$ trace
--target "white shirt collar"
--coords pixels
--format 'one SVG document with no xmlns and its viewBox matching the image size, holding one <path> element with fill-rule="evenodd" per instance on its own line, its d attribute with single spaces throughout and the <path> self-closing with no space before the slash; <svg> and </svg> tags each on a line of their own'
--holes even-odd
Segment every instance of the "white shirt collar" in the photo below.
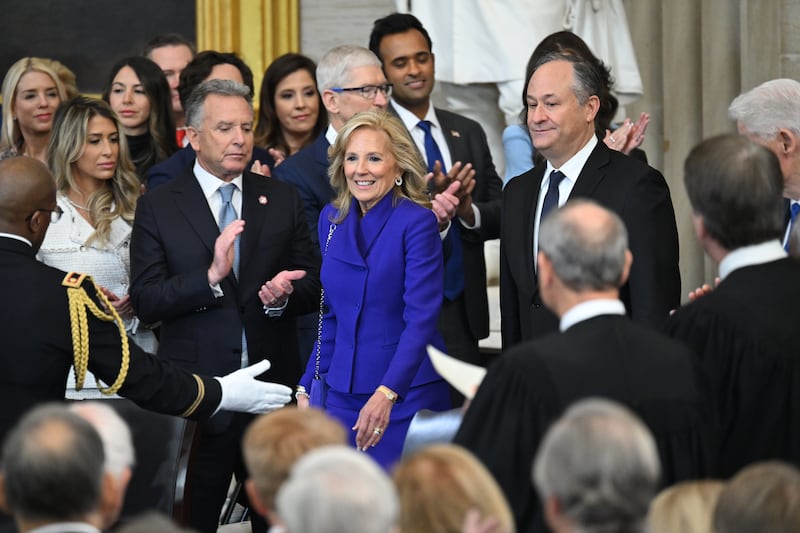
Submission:
<svg viewBox="0 0 800 533">
<path fill-rule="evenodd" d="M 194 174 L 203 191 L 204 195 L 207 200 L 223 185 L 227 183 L 234 183 L 240 192 L 242 190 L 243 179 L 241 174 L 229 182 L 224 181 L 210 173 L 200 165 L 198 160 L 196 158 L 193 169 Z"/>
<path fill-rule="evenodd" d="M 406 108 L 399 104 L 396 100 L 392 99 L 391 103 L 399 117 L 406 127 L 406 129 L 410 131 L 417 126 L 421 119 L 419 119 L 416 115 Z M 423 119 L 429 121 L 434 126 L 439 129 L 441 128 L 435 113 L 434 107 L 429 102 L 427 111 Z"/>
<path fill-rule="evenodd" d="M 12 239 L 20 241 L 25 243 L 32 247 L 32 242 L 28 240 L 28 239 L 18 235 L 9 233 L 0 232 L 0 237 L 3 237 Z"/>
<path fill-rule="evenodd" d="M 334 144 L 338 134 L 337 130 L 334 128 L 332 124 L 329 124 L 325 134 L 326 138 L 330 145 Z"/>
<path fill-rule="evenodd" d="M 571 327 L 581 322 L 600 315 L 625 315 L 626 310 L 624 305 L 619 299 L 593 299 L 577 304 L 570 309 L 561 317 L 560 324 L 560 331 L 564 332 Z"/>
<path fill-rule="evenodd" d="M 100 533 L 100 530 L 91 524 L 84 522 L 57 522 L 29 530 L 29 533 L 58 533 L 68 531 L 78 533 L 82 532 L 85 533 Z"/>
<path fill-rule="evenodd" d="M 772 240 L 760 244 L 741 247 L 728 253 L 721 261 L 719 267 L 719 274 L 721 279 L 725 279 L 730 273 L 740 268 L 771 262 L 787 257 L 788 256 L 778 240 Z"/>
<path fill-rule="evenodd" d="M 588 159 L 598 142 L 597 136 L 593 134 L 585 146 L 582 148 L 573 156 L 562 165 L 560 169 L 556 169 L 548 160 L 546 165 L 545 176 L 549 176 L 552 170 L 559 170 L 573 183 L 577 180 Z M 544 187 L 547 180 L 543 180 L 542 185 Z"/>
</svg>

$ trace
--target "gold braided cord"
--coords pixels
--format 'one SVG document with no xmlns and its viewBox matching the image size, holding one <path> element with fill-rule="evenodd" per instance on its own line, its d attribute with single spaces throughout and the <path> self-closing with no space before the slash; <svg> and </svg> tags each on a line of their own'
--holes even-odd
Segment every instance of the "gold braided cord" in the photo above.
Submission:
<svg viewBox="0 0 800 533">
<path fill-rule="evenodd" d="M 114 321 L 117 325 L 120 332 L 122 355 L 119 373 L 115 381 L 107 388 L 102 388 L 98 381 L 98 388 L 103 394 L 110 395 L 117 393 L 124 383 L 128 372 L 130 360 L 130 353 L 129 342 L 123 321 L 101 290 L 95 285 L 97 295 L 111 313 L 109 315 L 99 308 L 81 286 L 67 288 L 74 356 L 74 367 L 77 391 L 82 389 L 88 367 L 89 357 L 89 333 L 87 313 L 87 308 L 98 319 L 108 322 Z"/>
<path fill-rule="evenodd" d="M 183 417 L 187 417 L 193 414 L 203 399 L 205 394 L 204 383 L 202 379 L 196 374 L 192 374 L 197 384 L 198 390 L 197 396 L 193 403 L 179 416 Z"/>
</svg>

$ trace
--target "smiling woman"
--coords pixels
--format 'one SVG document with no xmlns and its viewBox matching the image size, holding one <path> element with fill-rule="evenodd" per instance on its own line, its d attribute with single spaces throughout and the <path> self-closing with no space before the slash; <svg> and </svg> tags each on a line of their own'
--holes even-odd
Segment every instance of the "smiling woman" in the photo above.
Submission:
<svg viewBox="0 0 800 533">
<path fill-rule="evenodd" d="M 122 130 L 127 139 L 131 157 L 135 165 L 137 175 L 142 181 L 149 168 L 171 156 L 178 148 L 175 135 L 175 127 L 172 115 L 172 103 L 170 89 L 162 70 L 153 62 L 147 58 L 134 56 L 122 59 L 113 66 L 107 83 L 103 92 L 103 99 L 108 102 L 119 118 Z"/>
</svg>

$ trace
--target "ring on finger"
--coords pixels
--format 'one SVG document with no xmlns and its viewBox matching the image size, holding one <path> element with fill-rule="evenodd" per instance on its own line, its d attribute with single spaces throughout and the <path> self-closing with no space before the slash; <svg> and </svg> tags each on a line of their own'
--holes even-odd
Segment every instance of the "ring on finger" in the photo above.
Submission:
<svg viewBox="0 0 800 533">
<path fill-rule="evenodd" d="M 376 427 L 375 429 L 374 427 L 373 433 L 376 435 L 381 435 L 383 431 L 382 428 Z"/>
</svg>

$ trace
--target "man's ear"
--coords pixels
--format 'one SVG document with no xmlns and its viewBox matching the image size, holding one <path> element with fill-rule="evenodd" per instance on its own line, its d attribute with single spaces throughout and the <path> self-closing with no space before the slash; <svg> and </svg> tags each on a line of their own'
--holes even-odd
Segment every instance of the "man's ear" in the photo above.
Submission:
<svg viewBox="0 0 800 533">
<path fill-rule="evenodd" d="M 337 93 L 329 89 L 327 89 L 322 92 L 322 98 L 323 104 L 329 113 L 335 114 L 339 114 L 339 108 L 337 99 L 338 95 Z"/>
<path fill-rule="evenodd" d="M 797 134 L 790 130 L 785 128 L 780 128 L 776 134 L 776 138 L 779 143 L 782 156 L 788 156 L 796 153 L 800 148 L 798 141 Z"/>
<path fill-rule="evenodd" d="M 599 111 L 600 105 L 600 101 L 598 95 L 591 95 L 587 100 L 585 107 L 587 114 L 586 118 L 588 122 L 594 122 L 597 115 Z"/>
<path fill-rule="evenodd" d="M 199 133 L 197 129 L 191 126 L 186 128 L 186 136 L 190 144 L 195 152 L 198 152 L 199 144 Z"/>
<path fill-rule="evenodd" d="M 552 263 L 542 251 L 537 252 L 537 277 L 540 288 L 549 286 L 553 282 L 554 272 Z"/>
<path fill-rule="evenodd" d="M 630 250 L 626 248 L 625 255 L 624 264 L 619 285 L 621 287 L 627 282 L 632 264 L 633 260 L 633 256 Z"/>
<path fill-rule="evenodd" d="M 245 488 L 249 501 L 250 505 L 256 513 L 263 517 L 266 517 L 268 509 L 264 503 L 263 503 L 252 479 L 250 478 L 245 480 Z"/>
<path fill-rule="evenodd" d="M 691 216 L 692 224 L 695 234 L 699 242 L 702 243 L 708 236 L 708 231 L 706 227 L 702 216 L 698 214 L 693 212 Z"/>
</svg>

